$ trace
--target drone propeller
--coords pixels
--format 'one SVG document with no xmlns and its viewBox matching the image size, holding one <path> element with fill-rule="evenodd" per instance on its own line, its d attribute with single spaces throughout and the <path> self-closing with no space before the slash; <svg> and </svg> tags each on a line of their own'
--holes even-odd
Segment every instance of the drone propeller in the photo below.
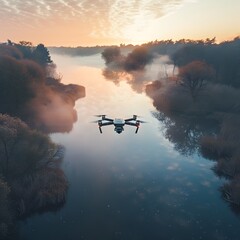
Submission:
<svg viewBox="0 0 240 240">
<path fill-rule="evenodd" d="M 98 123 L 100 121 L 98 120 L 94 121 L 91 121 L 91 123 Z"/>
<path fill-rule="evenodd" d="M 138 120 L 136 121 L 139 123 L 148 123 L 146 121 Z"/>
<path fill-rule="evenodd" d="M 96 117 L 105 117 L 107 115 L 93 115 Z"/>
</svg>

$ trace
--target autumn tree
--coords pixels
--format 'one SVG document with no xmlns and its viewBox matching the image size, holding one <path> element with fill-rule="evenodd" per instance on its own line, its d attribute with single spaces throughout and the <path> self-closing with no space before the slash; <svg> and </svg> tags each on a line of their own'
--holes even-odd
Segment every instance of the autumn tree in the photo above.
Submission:
<svg viewBox="0 0 240 240">
<path fill-rule="evenodd" d="M 190 63 L 180 68 L 179 69 L 179 75 L 178 73 L 179 81 L 180 85 L 187 90 L 190 94 L 194 102 L 200 92 L 210 80 L 214 78 L 214 69 L 204 62 L 198 61 L 194 61 Z"/>
</svg>

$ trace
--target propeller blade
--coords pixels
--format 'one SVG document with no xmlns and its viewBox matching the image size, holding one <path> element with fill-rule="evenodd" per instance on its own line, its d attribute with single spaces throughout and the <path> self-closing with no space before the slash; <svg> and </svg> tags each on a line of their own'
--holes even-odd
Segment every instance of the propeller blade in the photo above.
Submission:
<svg viewBox="0 0 240 240">
<path fill-rule="evenodd" d="M 142 123 L 148 123 L 146 121 L 138 120 L 137 121 L 137 122 Z"/>
<path fill-rule="evenodd" d="M 93 115 L 96 117 L 105 117 L 107 115 Z"/>
<path fill-rule="evenodd" d="M 99 120 L 95 120 L 97 121 L 92 121 L 89 123 L 98 123 Z"/>
</svg>

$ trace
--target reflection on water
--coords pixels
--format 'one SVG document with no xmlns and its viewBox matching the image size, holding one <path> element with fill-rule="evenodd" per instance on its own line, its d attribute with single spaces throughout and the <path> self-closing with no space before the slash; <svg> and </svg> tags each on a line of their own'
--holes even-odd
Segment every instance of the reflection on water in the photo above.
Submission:
<svg viewBox="0 0 240 240">
<path fill-rule="evenodd" d="M 63 209 L 54 214 L 48 213 L 38 216 L 34 216 L 26 222 L 21 223 L 21 239 L 138 239 L 230 239 L 234 240 L 239 238 L 239 221 L 220 197 L 219 187 L 222 186 L 223 180 L 214 175 L 211 169 L 213 163 L 195 154 L 187 156 L 180 155 L 174 148 L 173 144 L 158 130 L 165 125 L 152 116 L 151 112 L 155 110 L 150 99 L 144 94 L 135 93 L 126 82 L 120 81 L 118 87 L 112 81 L 106 81 L 101 71 L 104 65 L 99 55 L 85 58 L 71 58 L 54 55 L 53 59 L 60 69 L 66 83 L 72 82 L 86 87 L 86 97 L 77 102 L 78 119 L 74 126 L 73 131 L 68 134 L 52 134 L 52 139 L 66 147 L 66 154 L 63 167 L 70 185 L 66 204 Z M 110 117 L 127 117 L 137 114 L 143 116 L 148 123 L 141 126 L 138 134 L 134 134 L 135 129 L 126 126 L 125 131 L 119 135 L 114 132 L 112 128 L 105 128 L 103 134 L 99 134 L 97 126 L 91 123 L 94 114 L 106 114 Z M 170 130 L 168 134 L 176 141 L 182 138 L 182 132 L 173 137 Z M 177 124 L 188 130 L 190 126 L 185 124 L 179 119 Z M 191 134 L 189 134 L 186 143 L 191 143 Z M 178 148 L 182 150 L 185 145 L 181 143 Z M 102 66 L 98 64 L 102 62 Z"/>
</svg>

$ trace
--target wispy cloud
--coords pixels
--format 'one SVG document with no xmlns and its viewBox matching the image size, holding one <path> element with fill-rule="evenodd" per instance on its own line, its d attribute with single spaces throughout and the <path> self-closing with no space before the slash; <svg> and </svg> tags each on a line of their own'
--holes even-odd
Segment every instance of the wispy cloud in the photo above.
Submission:
<svg viewBox="0 0 240 240">
<path fill-rule="evenodd" d="M 19 24 L 35 28 L 33 27 L 44 25 L 47 23 L 54 24 L 59 20 L 67 22 L 75 22 L 89 26 L 89 34 L 96 37 L 102 36 L 107 37 L 118 37 L 131 31 L 133 27 L 139 29 L 146 27 L 152 20 L 160 18 L 180 5 L 188 0 L 144 0 L 140 1 L 136 0 L 110 0 L 108 1 L 102 0 L 23 0 L 2 0 L 0 3 L 0 23 L 9 25 L 14 24 Z"/>
<path fill-rule="evenodd" d="M 114 0 L 108 7 L 106 12 L 104 14 L 104 20 L 106 24 L 104 29 L 96 28 L 96 35 L 102 34 L 106 37 L 116 37 L 123 36 L 128 39 L 128 35 L 130 36 L 132 31 L 141 31 L 154 21 L 160 18 L 166 14 L 170 11 L 172 11 L 177 7 L 187 1 L 185 0 L 144 0 L 140 1 L 134 0 L 131 1 L 127 0 Z"/>
</svg>

